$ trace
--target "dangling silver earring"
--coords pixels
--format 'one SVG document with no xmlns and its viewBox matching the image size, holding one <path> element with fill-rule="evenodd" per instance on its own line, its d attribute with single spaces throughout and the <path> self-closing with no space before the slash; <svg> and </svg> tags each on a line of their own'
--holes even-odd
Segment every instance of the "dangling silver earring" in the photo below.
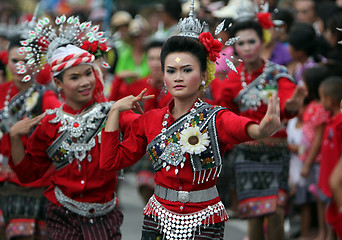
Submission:
<svg viewBox="0 0 342 240">
<path fill-rule="evenodd" d="M 164 90 L 164 94 L 167 95 L 168 91 L 166 85 L 166 83 L 164 83 L 163 90 Z"/>
<path fill-rule="evenodd" d="M 58 98 L 60 101 L 62 97 L 61 94 L 61 88 L 57 88 L 58 94 Z"/>
<path fill-rule="evenodd" d="M 206 82 L 203 80 L 201 83 L 202 86 L 205 87 Z"/>
</svg>

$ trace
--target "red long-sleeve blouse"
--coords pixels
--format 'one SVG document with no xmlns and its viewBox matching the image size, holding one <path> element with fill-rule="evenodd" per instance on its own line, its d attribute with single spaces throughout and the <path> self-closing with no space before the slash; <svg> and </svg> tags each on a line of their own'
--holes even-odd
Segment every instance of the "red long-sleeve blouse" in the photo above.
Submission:
<svg viewBox="0 0 342 240">
<path fill-rule="evenodd" d="M 110 132 L 102 131 L 102 140 L 100 166 L 102 169 L 113 170 L 118 170 L 133 165 L 145 154 L 147 145 L 161 132 L 164 116 L 169 108 L 170 113 L 174 103 L 172 101 L 169 106 L 159 109 L 152 110 L 142 115 L 133 122 L 125 140 L 119 144 L 118 131 Z M 184 167 L 179 169 L 177 176 L 175 172 L 176 167 L 170 165 L 168 172 L 165 167 L 155 173 L 155 183 L 169 189 L 173 189 L 179 191 L 195 191 L 210 188 L 216 184 L 217 174 L 207 171 L 205 176 L 197 172 L 193 173 L 188 156 L 187 157 Z M 246 132 L 247 124 L 254 122 L 247 118 L 238 116 L 229 110 L 223 110 L 218 112 L 216 119 L 216 127 L 220 146 L 221 154 L 233 145 L 250 139 Z M 204 209 L 210 205 L 214 205 L 220 201 L 219 197 L 205 202 L 195 203 L 177 203 L 162 199 L 156 196 L 156 199 L 166 208 L 171 211 L 182 214 L 191 213 Z M 175 121 L 171 115 L 168 119 L 168 126 Z M 221 218 L 215 216 L 214 222 L 222 222 Z"/>
<path fill-rule="evenodd" d="M 85 158 L 81 163 L 81 169 L 80 171 L 76 159 L 70 164 L 56 171 L 51 178 L 51 184 L 44 194 L 53 204 L 60 205 L 55 196 L 54 189 L 57 185 L 67 197 L 80 202 L 97 203 L 104 203 L 113 199 L 117 183 L 116 170 L 106 171 L 99 168 L 100 146 L 98 134 L 95 138 L 96 145 L 88 152 L 92 158 L 90 162 Z M 12 159 L 8 162 L 12 168 L 17 174 L 20 180 L 25 183 L 33 181 L 41 177 L 52 163 L 51 159 L 47 156 L 46 150 L 56 139 L 61 133 L 58 132 L 61 123 L 50 123 L 49 121 L 56 117 L 56 113 L 51 115 L 47 115 L 29 138 L 24 159 L 19 164 L 14 165 Z M 127 112 L 121 116 L 120 120 L 122 123 L 120 126 L 121 131 L 126 132 L 131 122 L 138 116 L 132 112 Z M 80 111 L 76 111 L 67 105 L 63 105 L 63 111 L 68 114 L 77 115 L 84 109 L 95 102 L 91 101 L 83 107 Z"/>
</svg>

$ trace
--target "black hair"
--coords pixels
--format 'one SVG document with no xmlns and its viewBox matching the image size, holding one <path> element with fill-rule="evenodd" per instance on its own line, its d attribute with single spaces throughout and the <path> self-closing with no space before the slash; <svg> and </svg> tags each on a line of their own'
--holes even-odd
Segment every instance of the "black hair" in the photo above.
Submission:
<svg viewBox="0 0 342 240">
<path fill-rule="evenodd" d="M 261 26 L 257 21 L 253 20 L 248 20 L 244 21 L 238 21 L 234 23 L 233 23 L 232 27 L 231 32 L 232 37 L 237 37 L 236 34 L 239 31 L 244 30 L 248 30 L 250 29 L 255 30 L 258 36 L 262 41 L 264 40 L 263 35 L 263 30 Z"/>
<path fill-rule="evenodd" d="M 303 72 L 303 79 L 307 87 L 308 94 L 305 99 L 304 103 L 307 104 L 314 100 L 318 100 L 320 99 L 319 94 L 319 87 L 322 81 L 328 77 L 329 77 L 329 73 L 328 69 L 324 66 L 321 65 L 307 69 Z"/>
<path fill-rule="evenodd" d="M 288 9 L 286 8 L 276 8 L 272 14 L 272 20 L 283 20 L 286 25 L 286 32 L 289 32 L 294 22 L 295 18 L 294 14 Z"/>
<path fill-rule="evenodd" d="M 336 14 L 330 17 L 328 21 L 327 22 L 327 29 L 329 29 L 330 30 L 332 34 L 337 36 L 338 42 L 341 41 L 342 41 L 342 31 L 337 30 L 338 27 L 339 29 L 342 25 L 342 12 L 337 14 Z M 337 48 L 342 48 L 342 45 L 337 43 L 335 44 L 339 47 Z"/>
<path fill-rule="evenodd" d="M 288 39 L 289 44 L 296 50 L 299 51 L 304 51 L 307 56 L 313 56 L 317 62 L 318 60 L 318 52 L 319 40 L 316 33 L 314 28 L 310 24 L 301 22 L 299 22 L 294 25 L 289 34 Z"/>
<path fill-rule="evenodd" d="M 163 5 L 164 9 L 165 12 L 173 19 L 178 21 L 181 17 L 182 11 L 182 7 L 180 2 L 178 1 L 180 0 L 166 0 Z"/>
<path fill-rule="evenodd" d="M 333 76 L 326 78 L 321 84 L 320 86 L 324 94 L 324 95 L 329 96 L 333 99 L 334 102 L 339 104 L 341 102 L 342 96 L 342 77 L 336 76 Z"/>
<path fill-rule="evenodd" d="M 162 47 L 164 43 L 164 41 L 158 40 L 153 40 L 147 44 L 145 52 L 146 50 L 146 52 L 148 51 L 152 48 Z"/>
<path fill-rule="evenodd" d="M 22 47 L 21 43 L 20 42 L 25 39 L 23 38 L 18 35 L 11 37 L 9 40 L 8 48 L 7 48 L 9 52 L 12 48 L 17 48 Z"/>
<path fill-rule="evenodd" d="M 327 27 L 328 20 L 332 17 L 330 16 L 332 16 L 340 12 L 340 10 L 338 6 L 337 6 L 335 2 L 329 2 L 325 1 L 327 2 L 321 2 L 317 4 L 316 5 L 316 15 L 322 20 L 324 28 L 325 30 Z"/>
<path fill-rule="evenodd" d="M 186 52 L 192 54 L 198 60 L 200 64 L 200 68 L 201 72 L 205 72 L 207 67 L 206 65 L 207 57 L 207 53 L 205 48 L 199 40 L 195 38 L 179 36 L 172 36 L 165 42 L 162 48 L 161 53 L 161 62 L 162 70 L 164 73 L 165 64 L 165 60 L 168 55 L 175 52 Z"/>
</svg>

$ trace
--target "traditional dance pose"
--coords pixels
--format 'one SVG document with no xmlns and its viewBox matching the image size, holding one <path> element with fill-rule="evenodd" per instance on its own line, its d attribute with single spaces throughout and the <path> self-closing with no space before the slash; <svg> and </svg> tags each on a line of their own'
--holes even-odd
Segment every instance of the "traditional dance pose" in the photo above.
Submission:
<svg viewBox="0 0 342 240">
<path fill-rule="evenodd" d="M 10 164 L 18 176 L 21 182 L 25 183 L 33 181 L 41 177 L 53 163 L 56 169 L 49 188 L 45 191 L 45 195 L 48 200 L 47 207 L 47 225 L 49 237 L 53 239 L 121 239 L 120 226 L 124 217 L 117 207 L 117 200 L 115 193 L 117 179 L 116 170 L 104 171 L 99 168 L 99 162 L 101 137 L 99 133 L 105 122 L 111 103 L 106 103 L 103 94 L 103 89 L 98 68 L 94 61 L 96 56 L 100 57 L 106 50 L 105 39 L 97 26 L 91 26 L 90 22 L 80 23 L 77 17 L 68 17 L 62 16 L 56 18 L 56 23 L 59 27 L 59 36 L 49 25 L 49 20 L 45 18 L 39 20 L 35 32 L 32 32 L 31 37 L 22 43 L 27 45 L 24 49 L 35 51 L 41 55 L 37 58 L 33 55 L 27 62 L 38 62 L 46 53 L 47 59 L 51 66 L 56 86 L 65 96 L 65 104 L 33 119 L 27 118 L 16 123 L 10 130 L 12 150 Z M 25 153 L 21 136 L 29 133 L 34 126 L 38 126 L 29 138 Z M 119 126 L 125 132 L 130 118 L 130 112 L 124 125 Z"/>
<path fill-rule="evenodd" d="M 144 210 L 144 216 L 142 239 L 159 239 L 163 237 L 167 239 L 201 239 L 205 237 L 212 239 L 223 239 L 224 229 L 224 223 L 228 218 L 227 214 L 218 194 L 215 184 L 221 170 L 222 162 L 221 156 L 225 150 L 235 144 L 245 141 L 269 136 L 278 130 L 280 126 L 280 118 L 279 101 L 275 95 L 269 99 L 268 110 L 259 125 L 247 118 L 238 116 L 232 112 L 221 107 L 215 107 L 202 101 L 198 97 L 203 88 L 207 86 L 214 77 L 213 64 L 219 55 L 222 45 L 218 40 L 214 40 L 209 32 L 202 32 L 203 26 L 193 16 L 193 7 L 189 17 L 180 21 L 179 25 L 180 35 L 169 38 L 163 46 L 161 54 L 162 68 L 167 89 L 173 97 L 173 101 L 166 107 L 147 112 L 134 121 L 127 136 L 122 143 L 119 143 L 118 121 L 123 111 L 132 109 L 142 97 L 129 96 L 116 102 L 111 108 L 106 126 L 102 133 L 102 138 L 100 167 L 109 171 L 122 169 L 134 164 L 147 152 L 156 171 L 155 179 L 156 185 L 155 193 L 150 199 Z"/>
</svg>

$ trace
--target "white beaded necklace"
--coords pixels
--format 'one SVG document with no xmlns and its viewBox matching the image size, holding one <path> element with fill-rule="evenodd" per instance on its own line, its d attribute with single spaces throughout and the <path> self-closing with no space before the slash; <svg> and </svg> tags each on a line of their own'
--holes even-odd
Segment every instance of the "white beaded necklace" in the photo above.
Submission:
<svg viewBox="0 0 342 240">
<path fill-rule="evenodd" d="M 189 113 L 187 117 L 187 121 L 184 125 L 184 129 L 188 128 L 190 126 L 190 122 L 192 118 L 193 120 L 195 113 L 196 115 L 196 110 L 203 102 L 199 97 L 198 99 L 194 104 L 194 105 L 190 110 L 190 115 Z M 169 119 L 170 113 L 168 108 L 167 111 L 165 115 L 164 114 L 164 119 L 162 123 L 162 127 L 163 127 L 161 131 L 161 138 L 163 141 L 163 143 L 161 143 L 160 147 L 165 148 L 165 141 L 167 137 L 166 137 L 165 133 L 167 129 L 168 117 Z"/>
<path fill-rule="evenodd" d="M 269 64 L 267 60 L 263 69 L 263 71 L 261 75 L 262 79 L 258 85 L 258 89 L 263 89 L 263 86 L 265 82 L 266 78 L 265 70 L 269 67 Z M 246 68 L 247 67 L 243 66 L 240 73 L 240 77 L 241 85 L 243 89 L 247 87 L 248 83 L 247 85 L 245 75 Z"/>
<path fill-rule="evenodd" d="M 245 66 L 243 66 L 241 70 L 240 75 L 241 85 L 243 89 L 246 87 L 247 87 L 247 85 L 245 77 Z"/>
</svg>

